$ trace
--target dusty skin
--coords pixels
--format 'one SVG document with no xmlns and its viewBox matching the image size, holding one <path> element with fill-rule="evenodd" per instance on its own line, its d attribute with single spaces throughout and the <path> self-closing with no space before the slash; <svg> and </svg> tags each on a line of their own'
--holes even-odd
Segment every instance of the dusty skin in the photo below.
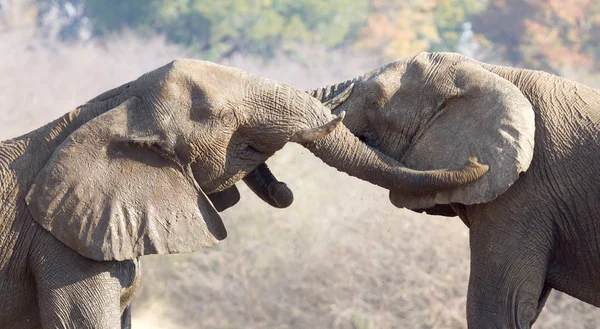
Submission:
<svg viewBox="0 0 600 329">
<path fill-rule="evenodd" d="M 326 104 L 338 104 L 333 113 L 345 112 L 344 125 L 367 144 L 412 168 L 427 170 L 439 168 L 459 168 L 465 156 L 474 156 L 489 166 L 489 172 L 479 180 L 448 189 L 411 193 L 396 189 L 390 189 L 389 198 L 395 206 L 442 216 L 459 216 L 470 229 L 471 268 L 467 300 L 468 328 L 530 328 L 537 318 L 551 290 L 556 289 L 596 306 L 600 306 L 600 246 L 597 242 L 600 235 L 600 187 L 596 179 L 600 168 L 600 91 L 544 72 L 490 65 L 453 53 L 421 53 L 413 57 L 397 60 L 369 73 L 344 82 L 308 92 Z"/>
<path fill-rule="evenodd" d="M 343 114 L 337 117 L 310 95 L 285 85 L 232 68 L 195 60 L 179 59 L 100 95 L 60 118 L 30 133 L 0 143 L 0 297 L 0 328 L 129 328 L 131 317 L 129 304 L 139 283 L 138 258 L 144 255 L 189 252 L 213 245 L 226 237 L 227 231 L 218 212 L 235 204 L 240 198 L 233 184 L 242 178 L 267 203 L 280 207 L 290 205 L 293 199 L 291 191 L 271 174 L 264 162 L 289 141 L 300 143 L 325 162 L 351 175 L 388 188 L 429 191 L 433 188 L 453 186 L 477 179 L 487 171 L 487 166 L 471 162 L 447 175 L 445 170 L 419 171 L 410 169 L 365 145 L 341 124 Z"/>
</svg>

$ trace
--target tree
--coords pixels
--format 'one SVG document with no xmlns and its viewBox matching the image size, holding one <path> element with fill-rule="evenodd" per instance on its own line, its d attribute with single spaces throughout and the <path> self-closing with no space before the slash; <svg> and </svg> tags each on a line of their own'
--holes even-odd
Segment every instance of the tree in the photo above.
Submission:
<svg viewBox="0 0 600 329">
<path fill-rule="evenodd" d="M 596 0 L 490 0 L 487 8 L 473 20 L 473 30 L 491 43 L 501 55 L 514 64 L 556 72 L 562 69 L 581 67 L 591 67 L 600 57 L 600 2 Z M 599 64 L 595 64 L 597 70 Z"/>
<path fill-rule="evenodd" d="M 10 28 L 26 26 L 34 22 L 37 15 L 37 6 L 33 5 L 30 0 L 14 0 L 10 1 L 6 0 L 0 0 L 0 32 L 6 29 Z"/>
<path fill-rule="evenodd" d="M 314 0 L 300 1 L 290 0 L 133 0 L 126 1 L 113 0 L 37 0 L 42 8 L 41 18 L 54 10 L 59 12 L 66 21 L 61 28 L 62 39 L 78 38 L 82 29 L 89 27 L 92 36 L 100 37 L 129 28 L 141 33 L 164 33 L 170 41 L 207 52 L 210 58 L 226 57 L 236 52 L 242 52 L 267 55 L 291 42 L 318 42 L 330 47 L 337 46 L 352 38 L 356 31 L 366 19 L 367 0 L 332 0 L 328 1 Z"/>
<path fill-rule="evenodd" d="M 358 48 L 377 51 L 386 59 L 392 59 L 416 53 L 422 51 L 456 51 L 459 46 L 464 24 L 469 21 L 470 16 L 482 9 L 481 1 L 477 0 L 373 0 L 370 4 L 370 14 L 367 25 L 363 30 L 357 44 Z"/>
</svg>

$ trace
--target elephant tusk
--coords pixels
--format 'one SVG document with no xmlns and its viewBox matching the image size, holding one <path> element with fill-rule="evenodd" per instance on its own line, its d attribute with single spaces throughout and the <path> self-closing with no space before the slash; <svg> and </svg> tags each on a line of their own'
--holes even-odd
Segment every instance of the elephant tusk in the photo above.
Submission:
<svg viewBox="0 0 600 329">
<path fill-rule="evenodd" d="M 321 126 L 297 132 L 290 138 L 290 141 L 295 143 L 304 144 L 312 142 L 324 137 L 333 131 L 342 122 L 345 115 L 345 111 L 342 111 L 337 117 L 325 124 Z"/>
<path fill-rule="evenodd" d="M 322 104 L 331 110 L 332 111 L 348 99 L 353 89 L 354 85 L 354 83 L 352 83 L 338 95 L 336 96 L 332 99 Z"/>
</svg>

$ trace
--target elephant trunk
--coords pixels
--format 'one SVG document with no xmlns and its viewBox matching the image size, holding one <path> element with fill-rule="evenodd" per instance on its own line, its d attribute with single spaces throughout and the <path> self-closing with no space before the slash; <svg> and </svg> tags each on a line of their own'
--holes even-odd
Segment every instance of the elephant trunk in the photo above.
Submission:
<svg viewBox="0 0 600 329">
<path fill-rule="evenodd" d="M 327 164 L 350 175 L 388 189 L 421 193 L 456 187 L 477 180 L 488 171 L 488 166 L 480 164 L 471 158 L 464 167 L 457 170 L 440 170 L 420 171 L 407 168 L 397 161 L 376 150 L 371 148 L 354 136 L 350 130 L 341 123 L 345 112 L 336 117 L 332 115 L 330 110 L 316 99 L 291 87 L 278 84 L 272 81 L 263 80 L 266 84 L 264 90 L 270 90 L 270 95 L 264 95 L 274 107 L 275 112 L 271 112 L 271 124 L 290 127 L 293 131 L 288 131 L 290 141 L 299 143 L 308 149 Z M 329 96 L 322 96 L 330 100 L 337 96 L 342 97 L 342 91 L 363 77 L 359 77 L 333 87 L 326 87 Z"/>
<path fill-rule="evenodd" d="M 262 163 L 256 168 L 244 177 L 243 180 L 250 189 L 261 199 L 270 205 L 277 208 L 285 208 L 291 205 L 294 199 L 292 191 L 288 188 L 286 184 L 277 180 L 268 167 L 266 163 Z"/>
<path fill-rule="evenodd" d="M 340 124 L 322 138 L 299 144 L 303 145 L 327 164 L 350 175 L 388 189 L 393 189 L 410 192 L 427 192 L 456 187 L 477 180 L 487 172 L 488 166 L 480 164 L 474 159 L 469 159 L 463 168 L 456 170 L 444 170 L 446 169 L 422 171 L 406 168 L 398 161 L 366 145 L 350 132 L 344 125 Z M 313 127 L 326 125 L 326 122 L 334 122 L 338 119 L 331 120 L 332 114 L 326 113 L 327 109 L 313 99 L 316 104 L 312 106 L 313 114 L 308 116 L 314 118 L 320 118 L 318 122 L 308 125 Z"/>
</svg>

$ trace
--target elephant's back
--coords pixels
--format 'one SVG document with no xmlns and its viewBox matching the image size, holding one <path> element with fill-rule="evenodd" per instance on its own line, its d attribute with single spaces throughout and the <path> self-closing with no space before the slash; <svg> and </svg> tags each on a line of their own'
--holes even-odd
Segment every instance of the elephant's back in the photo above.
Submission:
<svg viewBox="0 0 600 329">
<path fill-rule="evenodd" d="M 26 192 L 27 182 L 20 182 L 19 174 L 23 171 L 20 162 L 26 162 L 29 160 L 23 158 L 27 151 L 28 144 L 26 139 L 18 138 L 0 142 L 0 251 L 2 251 L 2 237 L 6 236 L 11 227 L 16 215 L 16 207 L 19 200 L 23 198 Z"/>
<path fill-rule="evenodd" d="M 25 201 L 25 195 L 31 182 L 35 177 L 35 172 L 30 171 L 30 166 L 24 164 L 32 162 L 33 155 L 28 152 L 36 153 L 28 149 L 28 138 L 17 138 L 11 140 L 0 142 L 0 291 L 7 277 L 22 275 L 26 267 L 26 253 L 37 230 L 42 229 L 33 220 L 28 211 Z"/>
<path fill-rule="evenodd" d="M 9 140 L 0 142 L 0 191 L 3 192 L 9 188 L 14 184 L 14 162 L 24 153 L 27 146 L 25 141 L 18 139 L 13 139 Z"/>
<path fill-rule="evenodd" d="M 41 227 L 34 222 L 27 211 L 24 199 L 25 187 L 19 184 L 17 163 L 19 159 L 26 153 L 27 145 L 22 138 L 0 142 L 0 295 L 2 299 L 0 303 L 0 328 L 39 328 L 39 318 L 35 298 L 35 285 L 28 266 L 28 251 L 33 242 L 36 235 L 40 233 Z M 24 324 L 31 327 L 23 327 Z"/>
</svg>

